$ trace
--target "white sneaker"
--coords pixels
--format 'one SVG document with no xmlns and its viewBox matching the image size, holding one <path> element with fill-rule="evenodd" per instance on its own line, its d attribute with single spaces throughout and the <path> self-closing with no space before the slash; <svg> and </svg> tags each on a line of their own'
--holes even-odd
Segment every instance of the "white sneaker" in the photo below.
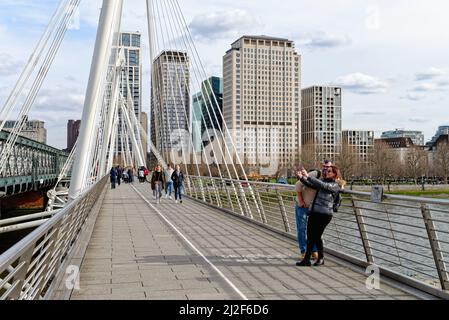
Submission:
<svg viewBox="0 0 449 320">
<path fill-rule="evenodd" d="M 171 199 L 169 200 L 173 200 L 173 197 L 172 196 L 168 197 Z"/>
<path fill-rule="evenodd" d="M 176 200 L 175 203 L 178 204 L 178 200 Z"/>
</svg>

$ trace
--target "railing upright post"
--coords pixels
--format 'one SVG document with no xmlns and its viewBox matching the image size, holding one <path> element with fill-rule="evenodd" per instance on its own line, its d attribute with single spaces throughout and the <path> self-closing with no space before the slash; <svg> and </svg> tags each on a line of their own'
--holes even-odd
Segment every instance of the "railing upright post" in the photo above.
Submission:
<svg viewBox="0 0 449 320">
<path fill-rule="evenodd" d="M 256 200 L 258 204 L 260 216 L 261 217 L 261 221 L 265 224 L 267 224 L 267 220 L 265 212 L 262 201 L 261 200 L 260 194 L 256 186 L 253 190 L 255 197 Z"/>
<path fill-rule="evenodd" d="M 354 198 L 351 195 L 351 201 L 354 212 L 356 219 L 362 242 L 367 261 L 368 263 L 373 264 L 374 264 L 374 257 L 372 251 L 372 249 L 363 215 L 361 211 L 356 205 Z"/>
<path fill-rule="evenodd" d="M 21 266 L 21 269 L 15 275 L 11 284 L 16 286 L 14 288 L 8 296 L 8 299 L 13 300 L 19 300 L 23 289 L 26 285 L 25 282 L 26 278 L 33 254 L 35 247 L 34 245 L 28 249 L 26 253 L 21 256 L 17 267 Z"/>
<path fill-rule="evenodd" d="M 226 180 L 224 186 L 226 191 L 229 204 L 230 207 L 233 212 L 235 212 L 234 205 L 232 201 L 232 199 L 231 194 L 228 188 L 228 187 Z"/>
<path fill-rule="evenodd" d="M 289 233 L 291 232 L 291 228 L 289 220 L 287 214 L 284 201 L 282 195 L 280 194 L 278 189 L 276 189 L 276 192 L 280 208 L 282 217 L 284 224 L 285 230 L 288 234 Z"/>
<path fill-rule="evenodd" d="M 443 290 L 449 290 L 449 276 L 448 271 L 445 264 L 440 242 L 437 233 L 436 229 L 431 213 L 430 208 L 428 204 L 422 204 L 421 209 L 424 221 L 433 255 L 441 286 Z"/>
</svg>

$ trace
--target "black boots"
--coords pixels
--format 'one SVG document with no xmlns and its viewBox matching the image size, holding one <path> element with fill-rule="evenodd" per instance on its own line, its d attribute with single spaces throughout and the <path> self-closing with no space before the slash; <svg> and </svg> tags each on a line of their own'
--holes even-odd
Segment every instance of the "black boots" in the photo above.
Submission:
<svg viewBox="0 0 449 320">
<path fill-rule="evenodd" d="M 319 259 L 312 265 L 315 267 L 323 266 L 325 263 L 323 258 Z"/>
<path fill-rule="evenodd" d="M 296 266 L 301 267 L 308 267 L 312 266 L 311 261 L 308 259 L 304 259 L 300 262 L 298 262 L 297 261 Z"/>
</svg>

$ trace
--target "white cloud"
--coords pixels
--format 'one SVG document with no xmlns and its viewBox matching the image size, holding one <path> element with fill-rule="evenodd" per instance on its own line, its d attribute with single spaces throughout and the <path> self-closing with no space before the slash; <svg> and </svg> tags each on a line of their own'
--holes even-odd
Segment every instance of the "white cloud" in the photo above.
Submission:
<svg viewBox="0 0 449 320">
<path fill-rule="evenodd" d="M 422 100 L 426 98 L 426 94 L 418 92 L 408 92 L 406 96 L 402 97 L 401 99 L 414 101 L 418 101 Z"/>
<path fill-rule="evenodd" d="M 0 53 L 0 76 L 5 77 L 15 75 L 19 73 L 21 68 L 22 68 L 23 63 L 12 56 L 8 54 L 4 53 Z"/>
<path fill-rule="evenodd" d="M 417 81 L 430 80 L 434 80 L 432 79 L 438 78 L 445 75 L 446 73 L 444 70 L 432 67 L 425 71 L 417 73 L 416 75 L 416 79 Z"/>
<path fill-rule="evenodd" d="M 355 93 L 364 95 L 373 94 L 383 93 L 387 92 L 388 84 L 386 81 L 361 73 L 353 73 L 348 75 L 340 77 L 332 84 L 338 86 L 340 86 L 349 91 Z"/>
<path fill-rule="evenodd" d="M 238 9 L 233 9 L 225 11 L 219 11 L 197 15 L 190 24 L 190 29 L 196 38 L 209 40 L 236 37 L 243 34 L 240 33 L 251 31 L 262 25 L 257 21 L 258 20 L 246 11 L 247 10 Z"/>
<path fill-rule="evenodd" d="M 313 49 L 318 48 L 318 49 L 327 48 L 331 48 L 345 46 L 350 45 L 352 41 L 347 35 L 340 35 L 318 31 L 320 32 L 303 33 L 296 36 L 297 40 L 297 44 L 302 47 L 305 47 Z"/>
</svg>

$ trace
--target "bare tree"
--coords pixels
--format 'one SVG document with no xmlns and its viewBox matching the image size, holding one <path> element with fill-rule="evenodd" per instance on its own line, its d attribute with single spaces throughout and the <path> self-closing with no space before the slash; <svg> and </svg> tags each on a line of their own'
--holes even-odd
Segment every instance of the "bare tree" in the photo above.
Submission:
<svg viewBox="0 0 449 320">
<path fill-rule="evenodd" d="M 374 152 L 371 166 L 373 175 L 379 178 L 381 178 L 383 183 L 385 184 L 387 177 L 394 174 L 394 170 L 396 166 L 399 161 L 398 157 L 390 147 L 385 143 L 381 142 L 376 144 L 374 148 Z"/>
<path fill-rule="evenodd" d="M 336 160 L 337 164 L 340 168 L 344 179 L 347 180 L 352 176 L 354 176 L 362 159 L 355 153 L 355 147 L 346 143 L 344 143 L 341 148 L 340 153 Z"/>
<path fill-rule="evenodd" d="M 406 163 L 406 171 L 408 176 L 412 176 L 414 178 L 415 184 L 418 184 L 418 178 L 426 173 L 427 156 L 424 150 L 419 148 L 415 147 L 409 150 L 407 154 Z"/>
<path fill-rule="evenodd" d="M 449 141 L 445 141 L 438 144 L 437 149 L 435 153 L 434 165 L 435 167 L 434 169 L 437 174 L 443 177 L 445 184 L 448 184 L 449 170 Z"/>
<path fill-rule="evenodd" d="M 319 167 L 320 163 L 320 162 L 319 158 L 321 153 L 314 144 L 309 144 L 307 145 L 303 145 L 301 149 L 301 151 L 300 162 L 303 167 L 308 170 Z"/>
</svg>

